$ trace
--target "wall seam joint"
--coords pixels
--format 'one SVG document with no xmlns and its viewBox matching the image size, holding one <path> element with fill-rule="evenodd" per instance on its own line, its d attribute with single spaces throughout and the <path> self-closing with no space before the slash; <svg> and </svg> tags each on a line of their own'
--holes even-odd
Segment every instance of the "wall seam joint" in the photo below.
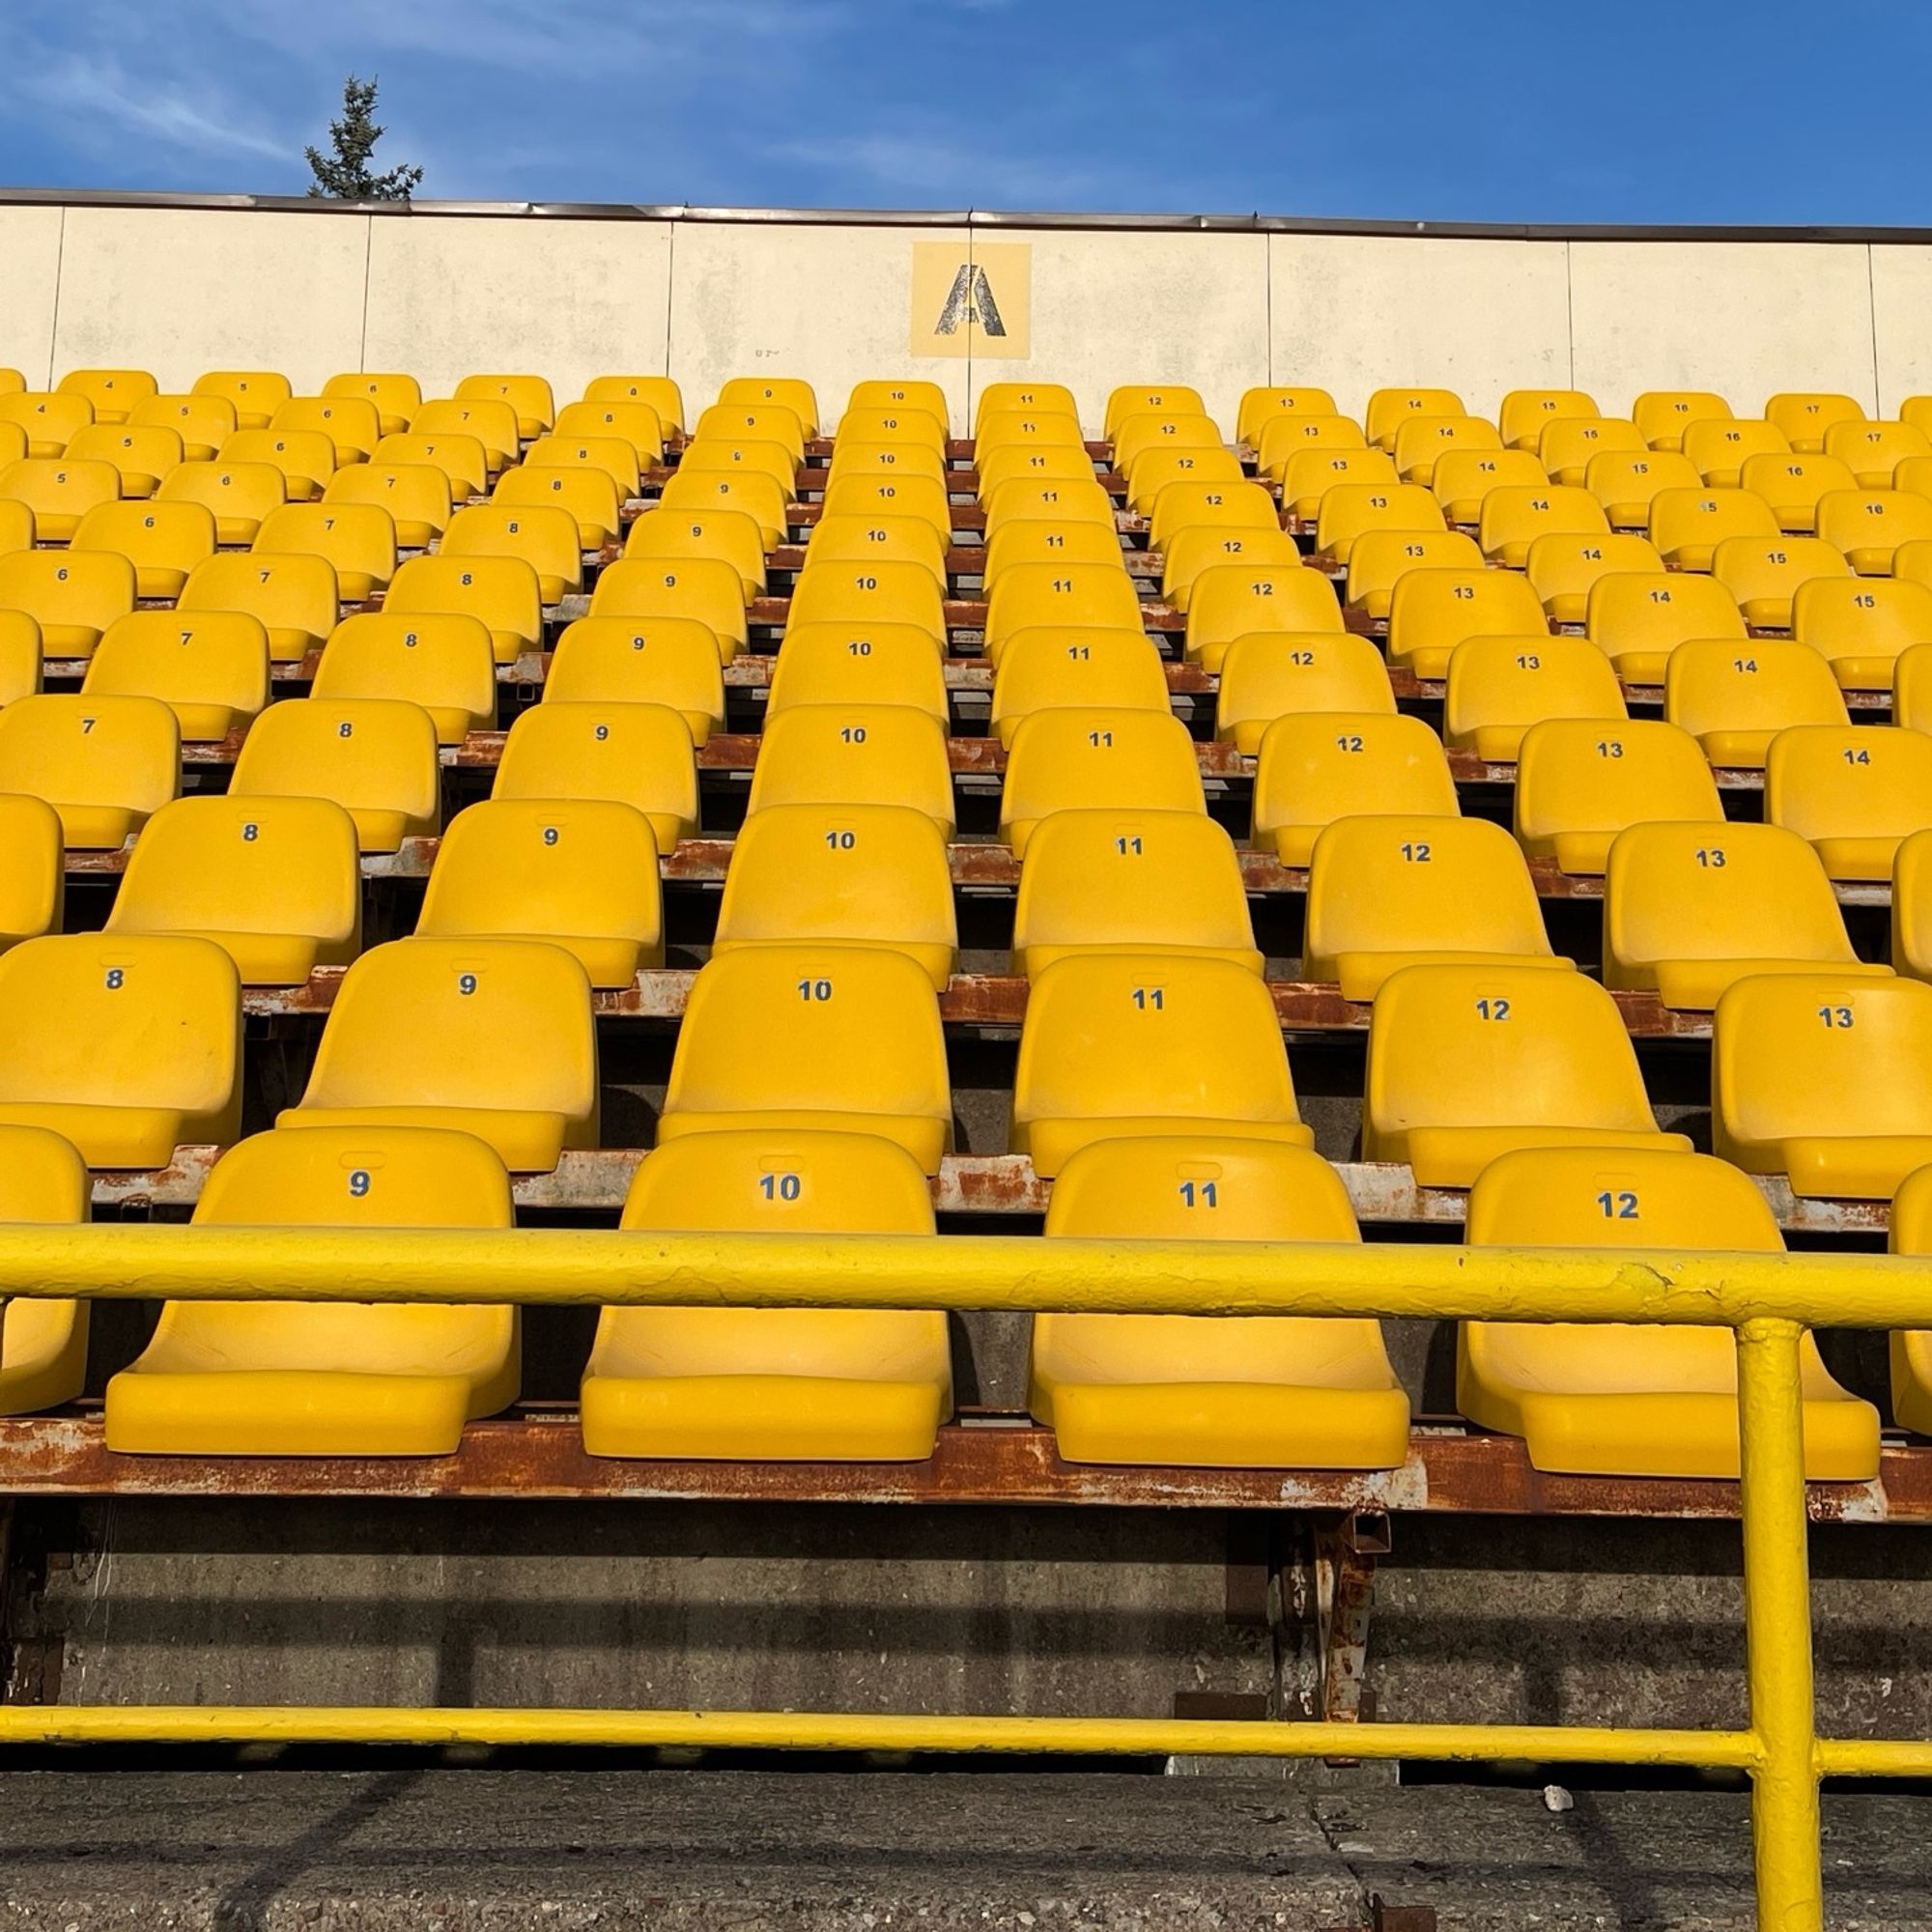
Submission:
<svg viewBox="0 0 1932 1932">
<path fill-rule="evenodd" d="M 56 268 L 53 290 L 53 298 L 50 320 L 45 388 L 50 392 L 54 387 L 54 370 L 57 352 L 61 293 L 64 271 L 65 230 L 68 209 L 63 205 L 57 229 Z"/>
<path fill-rule="evenodd" d="M 357 366 L 360 373 L 368 374 L 368 323 L 373 266 L 373 242 L 374 216 L 365 216 L 365 255 Z"/>
</svg>

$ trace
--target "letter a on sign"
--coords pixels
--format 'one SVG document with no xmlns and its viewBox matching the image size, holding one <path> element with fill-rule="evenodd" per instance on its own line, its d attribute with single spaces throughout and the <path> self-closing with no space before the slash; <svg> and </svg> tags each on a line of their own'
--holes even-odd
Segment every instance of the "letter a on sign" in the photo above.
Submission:
<svg viewBox="0 0 1932 1932">
<path fill-rule="evenodd" d="M 969 247 L 959 242 L 917 242 L 913 244 L 910 347 L 916 356 L 998 359 L 1025 358 L 1031 354 L 1031 243 L 984 243 Z"/>
<path fill-rule="evenodd" d="M 936 326 L 938 334 L 952 334 L 969 320 L 976 321 L 987 336 L 1002 337 L 1007 333 L 984 268 L 963 263 L 957 271 Z"/>
</svg>

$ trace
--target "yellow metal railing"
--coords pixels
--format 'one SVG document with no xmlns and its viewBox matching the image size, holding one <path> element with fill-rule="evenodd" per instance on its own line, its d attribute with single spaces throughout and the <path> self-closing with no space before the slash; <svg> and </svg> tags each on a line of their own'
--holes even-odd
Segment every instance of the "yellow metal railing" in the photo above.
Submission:
<svg viewBox="0 0 1932 1932">
<path fill-rule="evenodd" d="M 249 1707 L 0 1707 L 0 1744 L 159 1741 L 724 1747 L 815 1749 L 1516 1759 L 1742 1769 L 1751 1776 L 1759 1924 L 1782 1932 L 1822 1932 L 1818 1791 L 1821 1776 L 1932 1776 L 1932 1743 L 1818 1739 L 1815 1729 L 1798 1345 L 1805 1326 L 1932 1327 L 1932 1263 L 1883 1257 L 1066 1240 L 1010 1237 L 686 1236 L 551 1231 L 345 1231 L 83 1226 L 0 1229 L 0 1294 L 159 1298 L 876 1307 L 1652 1322 L 1731 1326 L 1738 1342 L 1749 1726 L 1743 1730 L 1243 1722 L 1105 1719 L 920 1717 L 575 1710 Z"/>
</svg>

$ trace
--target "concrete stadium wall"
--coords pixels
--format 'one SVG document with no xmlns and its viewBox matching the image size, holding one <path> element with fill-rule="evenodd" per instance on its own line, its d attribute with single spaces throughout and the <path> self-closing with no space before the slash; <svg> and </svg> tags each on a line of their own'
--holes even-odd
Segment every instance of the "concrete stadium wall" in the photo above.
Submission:
<svg viewBox="0 0 1932 1932">
<path fill-rule="evenodd" d="M 706 215 L 686 211 L 471 212 L 427 204 L 393 215 L 303 206 L 18 201 L 0 202 L 0 361 L 43 384 L 72 368 L 109 362 L 149 367 L 171 388 L 211 367 L 276 366 L 306 391 L 337 370 L 409 368 L 436 394 L 471 370 L 538 369 L 568 398 L 599 372 L 671 373 L 695 412 L 733 373 L 804 375 L 832 412 L 861 376 L 900 374 L 940 381 L 961 429 L 986 382 L 1030 379 L 1069 384 L 1094 433 L 1108 388 L 1133 379 L 1192 383 L 1229 431 L 1240 390 L 1267 381 L 1321 383 L 1351 412 L 1382 383 L 1439 383 L 1488 412 L 1509 387 L 1577 384 L 1615 413 L 1645 386 L 1713 386 L 1747 412 L 1779 387 L 1843 389 L 1882 413 L 1932 384 L 1932 248 L 1919 240 L 1489 237 L 1012 222 Z M 959 294 L 991 294 L 1007 332 L 997 340 L 973 318 L 946 331 L 940 310 L 955 281 Z"/>
</svg>

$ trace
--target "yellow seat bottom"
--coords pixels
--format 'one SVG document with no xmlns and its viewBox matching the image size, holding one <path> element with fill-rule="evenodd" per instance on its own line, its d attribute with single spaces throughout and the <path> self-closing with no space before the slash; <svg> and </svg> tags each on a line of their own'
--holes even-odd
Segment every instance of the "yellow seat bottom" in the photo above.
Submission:
<svg viewBox="0 0 1932 1932">
<path fill-rule="evenodd" d="M 104 1440 L 111 1451 L 134 1454 L 235 1456 L 434 1456 L 454 1454 L 469 1411 L 471 1382 L 463 1375 L 232 1370 L 177 1372 L 130 1370 L 112 1378 L 107 1389 Z"/>
<path fill-rule="evenodd" d="M 78 1397 L 84 1385 L 88 1332 L 88 1304 L 72 1300 L 14 1299 L 6 1303 L 0 1334 L 0 1414 L 25 1414 L 58 1406 Z"/>
<path fill-rule="evenodd" d="M 327 1127 L 428 1126 L 466 1131 L 489 1144 L 511 1172 L 553 1172 L 564 1146 L 595 1146 L 596 1123 L 567 1122 L 561 1115 L 530 1110 L 507 1110 L 424 1104 L 416 1106 L 377 1106 L 343 1108 L 298 1106 L 280 1111 L 275 1122 L 276 1130 Z"/>
<path fill-rule="evenodd" d="M 1673 1133 L 1537 1123 L 1533 1125 L 1446 1126 L 1417 1127 L 1397 1138 L 1395 1147 L 1386 1148 L 1365 1135 L 1365 1159 L 1407 1159 L 1418 1185 L 1454 1188 L 1470 1188 L 1483 1168 L 1499 1154 L 1520 1149 L 1575 1147 L 1608 1151 L 1692 1151 L 1689 1137 Z"/>
<path fill-rule="evenodd" d="M 903 1116 L 806 1109 L 770 1109 L 727 1112 L 668 1112 L 659 1118 L 657 1136 L 660 1145 L 691 1134 L 741 1130 L 776 1131 L 823 1130 L 874 1135 L 894 1141 L 919 1161 L 927 1176 L 937 1175 L 942 1158 L 952 1146 L 952 1121 L 923 1116 Z"/>
<path fill-rule="evenodd" d="M 1261 1140 L 1308 1149 L 1314 1145 L 1312 1130 L 1297 1121 L 1233 1120 L 1177 1115 L 1153 1117 L 1097 1117 L 1065 1118 L 1011 1123 L 1009 1146 L 1013 1152 L 1031 1155 L 1036 1174 L 1047 1179 L 1055 1175 L 1077 1151 L 1094 1142 L 1184 1134 L 1201 1137 Z"/>
</svg>

